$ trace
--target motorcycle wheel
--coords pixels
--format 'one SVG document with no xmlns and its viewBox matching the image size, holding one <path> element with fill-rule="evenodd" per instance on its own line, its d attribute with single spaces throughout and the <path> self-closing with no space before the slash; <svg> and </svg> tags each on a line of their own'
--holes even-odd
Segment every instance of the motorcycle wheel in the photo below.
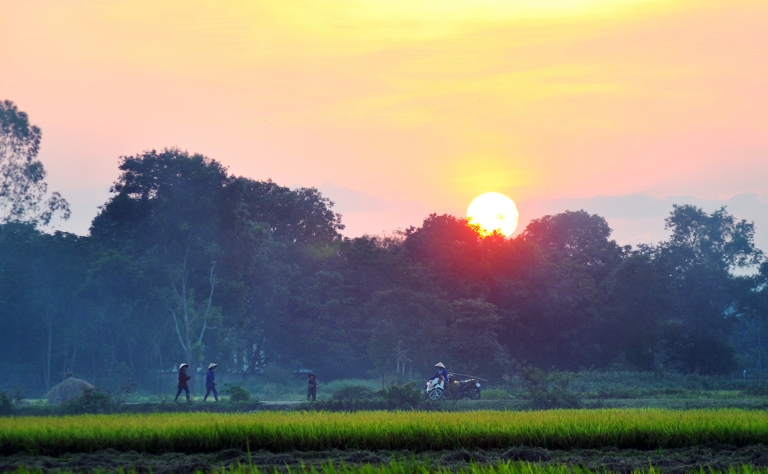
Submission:
<svg viewBox="0 0 768 474">
<path fill-rule="evenodd" d="M 480 399 L 481 397 L 481 391 L 478 387 L 477 389 L 471 391 L 469 395 L 469 398 L 475 400 Z"/>
<path fill-rule="evenodd" d="M 436 388 L 429 392 L 429 398 L 434 401 L 438 400 L 442 397 L 443 393 L 443 389 L 439 388 Z"/>
</svg>

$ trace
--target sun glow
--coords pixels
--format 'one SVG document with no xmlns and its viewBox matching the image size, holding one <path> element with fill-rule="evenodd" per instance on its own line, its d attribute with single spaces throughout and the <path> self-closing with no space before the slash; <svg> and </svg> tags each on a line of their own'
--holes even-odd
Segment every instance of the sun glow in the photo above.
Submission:
<svg viewBox="0 0 768 474">
<path fill-rule="evenodd" d="M 496 232 L 508 237 L 513 234 L 518 225 L 519 213 L 515 204 L 511 199 L 502 194 L 494 192 L 489 192 L 475 198 L 469 206 L 467 210 L 467 218 L 470 224 L 477 225 L 481 235 L 486 236 Z"/>
</svg>

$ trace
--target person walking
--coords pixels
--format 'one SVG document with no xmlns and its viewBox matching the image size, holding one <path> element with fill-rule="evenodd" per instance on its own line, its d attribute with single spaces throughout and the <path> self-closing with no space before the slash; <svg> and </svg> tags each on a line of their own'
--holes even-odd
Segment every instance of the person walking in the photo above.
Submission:
<svg viewBox="0 0 768 474">
<path fill-rule="evenodd" d="M 182 391 L 186 391 L 186 397 L 188 403 L 190 400 L 190 393 L 188 385 L 188 381 L 192 378 L 187 373 L 188 363 L 183 363 L 179 366 L 178 375 L 178 390 L 174 400 L 176 402 L 178 402 L 178 398 Z"/>
<path fill-rule="evenodd" d="M 308 376 L 308 383 L 307 401 L 311 400 L 312 401 L 316 401 L 316 396 L 318 383 L 315 374 L 311 373 Z"/>
<path fill-rule="evenodd" d="M 215 375 L 214 371 L 217 366 L 218 365 L 214 363 L 209 364 L 209 365 L 206 377 L 206 393 L 203 401 L 205 402 L 210 394 L 213 393 L 215 401 L 218 402 L 217 390 L 216 389 Z"/>
</svg>

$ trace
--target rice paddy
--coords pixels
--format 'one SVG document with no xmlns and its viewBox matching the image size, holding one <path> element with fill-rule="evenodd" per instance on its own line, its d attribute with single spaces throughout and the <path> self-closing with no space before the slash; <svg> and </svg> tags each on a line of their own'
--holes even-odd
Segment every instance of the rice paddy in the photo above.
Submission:
<svg viewBox="0 0 768 474">
<path fill-rule="evenodd" d="M 66 453 L 87 453 L 108 449 L 158 454 L 172 452 L 192 453 L 211 452 L 229 449 L 262 450 L 271 452 L 345 450 L 405 450 L 415 452 L 457 449 L 503 449 L 512 446 L 533 446 L 549 449 L 597 449 L 608 447 L 645 450 L 681 448 L 714 443 L 742 446 L 768 443 L 768 414 L 762 411 L 718 410 L 673 411 L 648 409 L 632 410 L 564 410 L 533 412 L 504 412 L 486 411 L 453 413 L 405 412 L 310 413 L 300 412 L 265 412 L 246 414 L 183 413 L 135 415 L 87 415 L 66 417 L 0 418 L 0 454 L 7 456 L 17 453 L 54 456 Z"/>
</svg>

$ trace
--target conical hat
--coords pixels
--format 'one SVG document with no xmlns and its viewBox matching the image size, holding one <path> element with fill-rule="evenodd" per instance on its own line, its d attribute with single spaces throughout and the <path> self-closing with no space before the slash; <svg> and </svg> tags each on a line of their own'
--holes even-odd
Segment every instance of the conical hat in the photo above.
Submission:
<svg viewBox="0 0 768 474">
<path fill-rule="evenodd" d="M 212 363 L 210 363 L 208 367 L 208 369 L 209 369 L 217 367 L 218 364 Z"/>
<path fill-rule="evenodd" d="M 439 363 L 435 364 L 435 367 L 444 368 L 445 368 L 444 364 L 441 362 L 437 362 Z"/>
<path fill-rule="evenodd" d="M 180 369 L 184 367 L 188 367 L 188 364 L 187 363 L 183 363 L 179 366 L 179 370 Z"/>
</svg>

